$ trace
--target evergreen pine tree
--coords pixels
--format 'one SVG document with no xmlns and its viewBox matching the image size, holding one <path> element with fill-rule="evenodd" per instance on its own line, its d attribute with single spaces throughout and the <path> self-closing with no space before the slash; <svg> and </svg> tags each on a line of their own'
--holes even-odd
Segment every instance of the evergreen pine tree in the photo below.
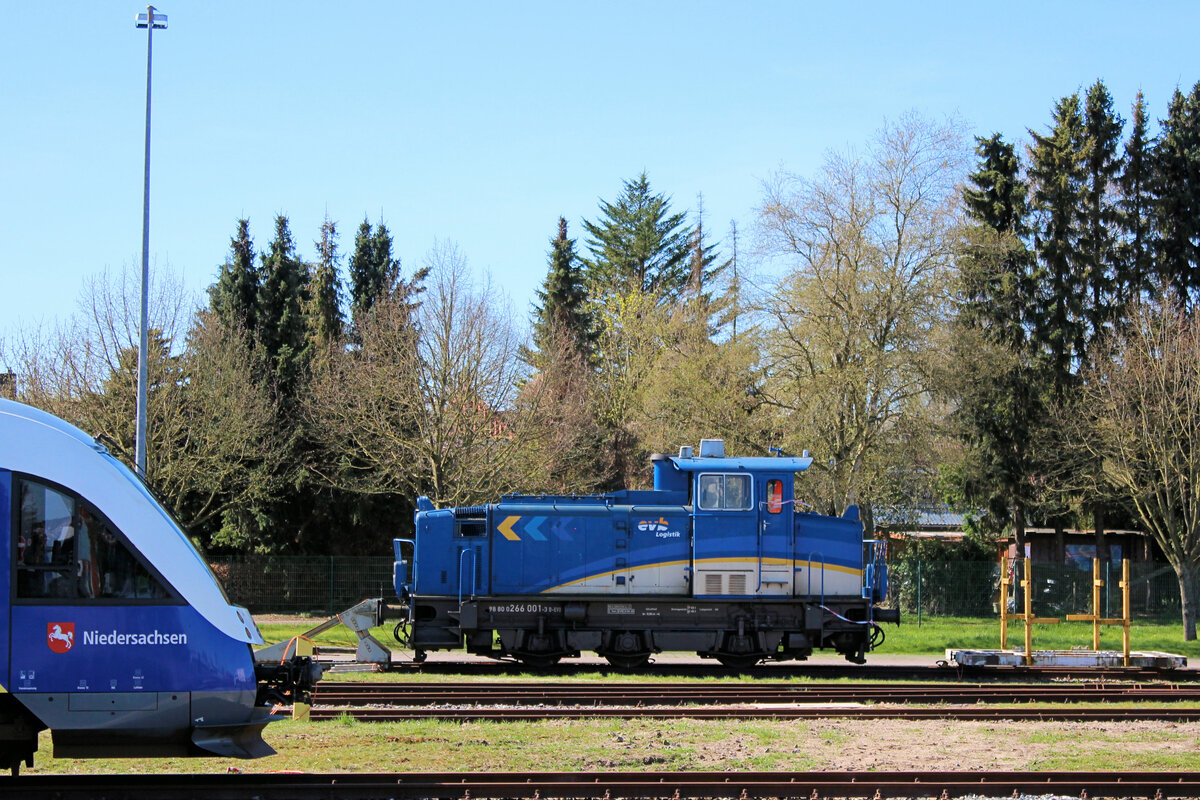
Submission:
<svg viewBox="0 0 1200 800">
<path fill-rule="evenodd" d="M 536 292 L 541 305 L 535 306 L 533 324 L 533 343 L 536 352 L 531 353 L 529 361 L 540 368 L 555 353 L 547 352 L 556 342 L 561 341 L 563 332 L 567 332 L 575 354 L 585 361 L 590 361 L 596 338 L 592 316 L 586 307 L 587 293 L 584 287 L 579 258 L 575 251 L 575 240 L 568 238 L 567 221 L 560 216 L 556 236 L 550 240 L 549 269 L 542 287 Z"/>
<path fill-rule="evenodd" d="M 1171 288 L 1182 304 L 1190 305 L 1193 293 L 1200 291 L 1200 165 L 1200 81 L 1187 96 L 1176 88 L 1169 105 L 1167 118 L 1160 123 L 1161 133 L 1154 149 L 1156 201 L 1154 211 L 1158 282 Z"/>
<path fill-rule="evenodd" d="M 242 329 L 252 336 L 257 324 L 257 307 L 260 276 L 255 266 L 255 254 L 247 219 L 239 219 L 237 225 L 237 231 L 231 239 L 230 254 L 220 269 L 217 282 L 209 287 L 210 307 L 220 320 L 232 330 Z"/>
<path fill-rule="evenodd" d="M 1050 134 L 1030 132 L 1034 140 L 1029 174 L 1033 190 L 1033 207 L 1036 213 L 1035 248 L 1038 259 L 1039 306 L 1031 317 L 1034 338 L 1049 362 L 1055 395 L 1061 398 L 1074 380 L 1073 368 L 1084 349 L 1085 337 L 1084 309 L 1087 298 L 1086 269 L 1080 249 L 1085 172 L 1086 136 L 1078 94 L 1062 98 L 1056 105 Z"/>
<path fill-rule="evenodd" d="M 286 216 L 281 215 L 276 218 L 275 235 L 262 259 L 259 300 L 258 340 L 273 370 L 277 391 L 282 399 L 291 400 L 303 374 L 306 350 L 305 291 L 309 281 L 308 266 L 298 259 Z"/>
<path fill-rule="evenodd" d="M 718 243 L 707 243 L 704 230 L 703 196 L 698 194 L 697 201 L 696 222 L 691 231 L 688 244 L 688 276 L 687 293 L 690 297 L 696 313 L 703 315 L 707 323 L 708 318 L 727 304 L 727 299 L 714 300 L 717 280 L 729 265 L 729 261 L 718 264 Z M 709 333 L 716 333 L 715 327 Z"/>
<path fill-rule="evenodd" d="M 401 265 L 399 260 L 393 256 L 393 238 L 382 220 L 374 229 L 365 218 L 356 234 L 354 251 L 351 256 L 349 266 L 352 321 L 357 326 L 376 303 L 384 299 L 405 300 L 420 292 L 419 285 L 427 273 L 427 269 L 418 271 L 410 282 L 405 282 L 401 277 Z"/>
<path fill-rule="evenodd" d="M 590 257 L 584 260 L 585 273 L 590 289 L 595 295 L 639 293 L 649 294 L 662 301 L 674 301 L 686 287 L 689 279 L 688 251 L 691 234 L 684 213 L 671 213 L 669 198 L 652 193 L 645 172 L 632 181 L 625 181 L 622 196 L 614 203 L 601 201 L 602 218 L 596 222 L 584 221 Z"/>
<path fill-rule="evenodd" d="M 1124 121 L 1113 111 L 1111 95 L 1099 79 L 1088 91 L 1085 104 L 1085 146 L 1084 175 L 1082 186 L 1082 214 L 1079 244 L 1079 259 L 1084 271 L 1086 314 L 1085 348 L 1082 354 L 1085 358 L 1095 342 L 1112 328 L 1112 324 L 1123 313 L 1116 301 L 1120 212 L 1114 200 L 1117 180 L 1121 165 L 1118 148 Z"/>
<path fill-rule="evenodd" d="M 968 215 L 980 228 L 980 238 L 968 245 L 960 265 L 962 301 L 960 305 L 960 318 L 968 324 L 986 332 L 992 340 L 1013 349 L 1021 348 L 1027 340 L 1026 324 L 1029 320 L 1035 287 L 1031 270 L 1030 254 L 1023 243 L 1028 232 L 1027 188 L 1020 178 L 1020 164 L 1013 147 L 997 133 L 986 139 L 977 137 L 976 152 L 980 158 L 979 169 L 969 177 L 971 184 L 962 190 Z"/>
<path fill-rule="evenodd" d="M 719 327 L 730 326 L 731 330 L 730 341 L 737 341 L 740 317 L 743 310 L 741 299 L 742 290 L 741 277 L 739 273 L 739 241 L 736 220 L 730 219 L 730 258 L 727 263 L 729 279 L 726 295 L 727 305 L 719 320 Z"/>
<path fill-rule="evenodd" d="M 308 311 L 309 336 L 313 346 L 319 352 L 327 352 L 336 343 L 341 341 L 344 335 L 344 321 L 341 309 L 341 283 L 338 274 L 338 256 L 336 223 L 326 216 L 320 229 L 321 237 L 315 244 L 319 256 L 312 276 L 309 294 L 311 299 Z"/>
<path fill-rule="evenodd" d="M 350 283 L 350 301 L 352 325 L 359 326 L 379 295 L 382 278 L 376 267 L 375 246 L 371 224 L 364 218 L 355 236 L 354 249 L 349 260 L 348 268 Z"/>
<path fill-rule="evenodd" d="M 1148 137 L 1146 105 L 1142 94 L 1139 90 L 1132 108 L 1132 129 L 1125 147 L 1122 172 L 1118 179 L 1120 191 L 1119 205 L 1121 226 L 1124 235 L 1120 247 L 1119 271 L 1116 286 L 1117 302 L 1123 306 L 1136 301 L 1150 288 L 1149 279 L 1153 272 L 1154 241 L 1153 236 L 1153 144 Z"/>
<path fill-rule="evenodd" d="M 386 225 L 380 220 L 372 237 L 372 247 L 374 267 L 374 272 L 378 277 L 378 281 L 375 287 L 376 299 L 393 296 L 400 283 L 400 260 L 393 257 L 393 239 Z"/>
<path fill-rule="evenodd" d="M 972 449 L 975 474 L 965 483 L 975 488 L 973 500 L 985 502 L 997 519 L 1011 524 L 1019 546 L 1023 547 L 1028 510 L 1033 503 L 1030 476 L 1037 472 L 1035 448 L 1030 444 L 1031 434 L 1043 416 L 1040 386 L 1042 380 L 1027 326 L 1036 305 L 1032 255 L 1023 241 L 1028 233 L 1027 189 L 1020 177 L 1021 166 L 1013 148 L 998 133 L 988 138 L 977 138 L 978 170 L 969 176 L 970 185 L 963 190 L 968 219 L 960 260 L 958 325 L 983 335 L 979 351 L 966 350 L 967 377 L 962 380 L 956 414 L 962 434 Z M 966 347 L 972 336 L 958 336 L 957 345 Z"/>
</svg>

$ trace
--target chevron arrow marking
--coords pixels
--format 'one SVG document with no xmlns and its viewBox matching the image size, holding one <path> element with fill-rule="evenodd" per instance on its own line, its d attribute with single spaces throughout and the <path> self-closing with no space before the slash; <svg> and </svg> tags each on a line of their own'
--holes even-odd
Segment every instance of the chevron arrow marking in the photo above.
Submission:
<svg viewBox="0 0 1200 800">
<path fill-rule="evenodd" d="M 499 524 L 498 529 L 505 538 L 510 541 L 520 541 L 520 537 L 512 529 L 513 525 L 522 518 L 519 516 L 509 516 L 504 521 Z"/>
</svg>

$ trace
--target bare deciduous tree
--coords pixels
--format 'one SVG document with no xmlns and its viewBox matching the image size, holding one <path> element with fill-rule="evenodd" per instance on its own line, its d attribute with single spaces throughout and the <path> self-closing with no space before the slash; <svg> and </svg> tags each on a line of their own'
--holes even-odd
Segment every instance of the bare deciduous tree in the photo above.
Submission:
<svg viewBox="0 0 1200 800">
<path fill-rule="evenodd" d="M 151 342 L 148 367 L 148 480 L 175 506 L 187 527 L 204 525 L 255 496 L 261 496 L 271 481 L 283 479 L 286 471 L 274 433 L 272 401 L 253 378 L 253 356 L 239 339 L 209 320 L 207 325 L 193 324 L 193 308 L 179 277 L 159 269 L 151 286 Z M 115 275 L 103 273 L 88 280 L 81 292 L 77 313 L 52 330 L 35 329 L 6 344 L 0 356 L 18 375 L 18 399 L 44 409 L 113 444 L 116 455 L 131 464 L 134 446 L 139 280 L 135 272 L 125 269 Z M 188 346 L 182 353 L 175 350 L 186 338 Z"/>
<path fill-rule="evenodd" d="M 924 428 L 911 420 L 928 409 L 927 363 L 937 331 L 948 317 L 947 284 L 953 264 L 951 231 L 957 220 L 957 184 L 967 153 L 956 125 L 932 123 L 911 114 L 881 129 L 866 155 L 830 155 L 813 181 L 782 172 L 765 185 L 765 196 L 758 212 L 758 239 L 764 254 L 789 261 L 791 266 L 762 309 L 773 324 L 767 334 L 764 355 L 767 399 L 778 407 L 784 442 L 794 449 L 807 447 L 831 469 L 815 473 L 825 478 L 824 499 L 837 512 L 856 502 L 864 507 L 864 525 L 871 526 L 870 503 L 893 464 L 888 450 Z"/>
<path fill-rule="evenodd" d="M 542 329 L 538 371 L 521 386 L 516 409 L 517 416 L 525 421 L 523 443 L 516 454 L 515 480 L 521 491 L 565 494 L 594 492 L 601 489 L 612 474 L 614 458 L 606 430 L 598 419 L 597 372 L 577 345 L 577 332 L 553 319 Z"/>
<path fill-rule="evenodd" d="M 1077 418 L 1084 423 L 1080 439 L 1087 452 L 1102 463 L 1101 478 L 1129 502 L 1176 572 L 1180 588 L 1185 641 L 1196 640 L 1197 615 L 1200 611 L 1200 318 L 1169 306 L 1162 308 L 1142 307 L 1133 314 L 1129 326 L 1087 371 Z"/>
<path fill-rule="evenodd" d="M 503 302 L 491 285 L 472 286 L 464 259 L 453 245 L 439 242 L 425 259 L 430 272 L 421 304 L 414 310 L 406 303 L 380 300 L 360 324 L 361 347 L 319 369 L 312 384 L 309 410 L 317 430 L 326 431 L 326 452 L 339 458 L 337 471 L 326 470 L 325 479 L 345 488 L 366 493 L 427 494 L 438 504 L 465 505 L 492 498 L 510 487 L 512 456 L 519 446 L 525 422 L 513 409 L 522 366 L 517 354 L 520 343 Z"/>
</svg>

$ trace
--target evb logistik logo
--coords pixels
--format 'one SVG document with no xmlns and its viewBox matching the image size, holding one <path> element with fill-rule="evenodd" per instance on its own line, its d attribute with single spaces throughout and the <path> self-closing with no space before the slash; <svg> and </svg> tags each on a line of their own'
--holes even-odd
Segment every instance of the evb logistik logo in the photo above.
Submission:
<svg viewBox="0 0 1200 800">
<path fill-rule="evenodd" d="M 47 624 L 47 645 L 52 652 L 59 653 L 66 653 L 72 649 L 75 639 L 75 624 L 71 622 L 52 622 Z"/>
</svg>

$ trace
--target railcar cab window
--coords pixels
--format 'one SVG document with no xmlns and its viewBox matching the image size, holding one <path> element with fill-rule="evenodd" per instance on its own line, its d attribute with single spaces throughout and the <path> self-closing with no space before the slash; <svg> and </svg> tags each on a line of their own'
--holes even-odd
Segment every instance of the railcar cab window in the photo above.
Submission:
<svg viewBox="0 0 1200 800">
<path fill-rule="evenodd" d="M 23 477 L 15 480 L 15 494 L 19 498 L 18 519 L 12 527 L 15 533 L 15 597 L 19 599 L 72 600 L 90 601 L 107 599 L 162 600 L 171 597 L 164 585 L 136 556 L 120 532 L 87 501 L 69 492 L 33 479 Z"/>
<path fill-rule="evenodd" d="M 782 481 L 777 479 L 772 479 L 767 482 L 767 509 L 769 514 L 778 514 L 781 512 L 783 503 L 782 498 Z"/>
<path fill-rule="evenodd" d="M 708 474 L 699 476 L 699 507 L 703 510 L 748 510 L 752 507 L 751 476 L 739 474 Z"/>
</svg>

